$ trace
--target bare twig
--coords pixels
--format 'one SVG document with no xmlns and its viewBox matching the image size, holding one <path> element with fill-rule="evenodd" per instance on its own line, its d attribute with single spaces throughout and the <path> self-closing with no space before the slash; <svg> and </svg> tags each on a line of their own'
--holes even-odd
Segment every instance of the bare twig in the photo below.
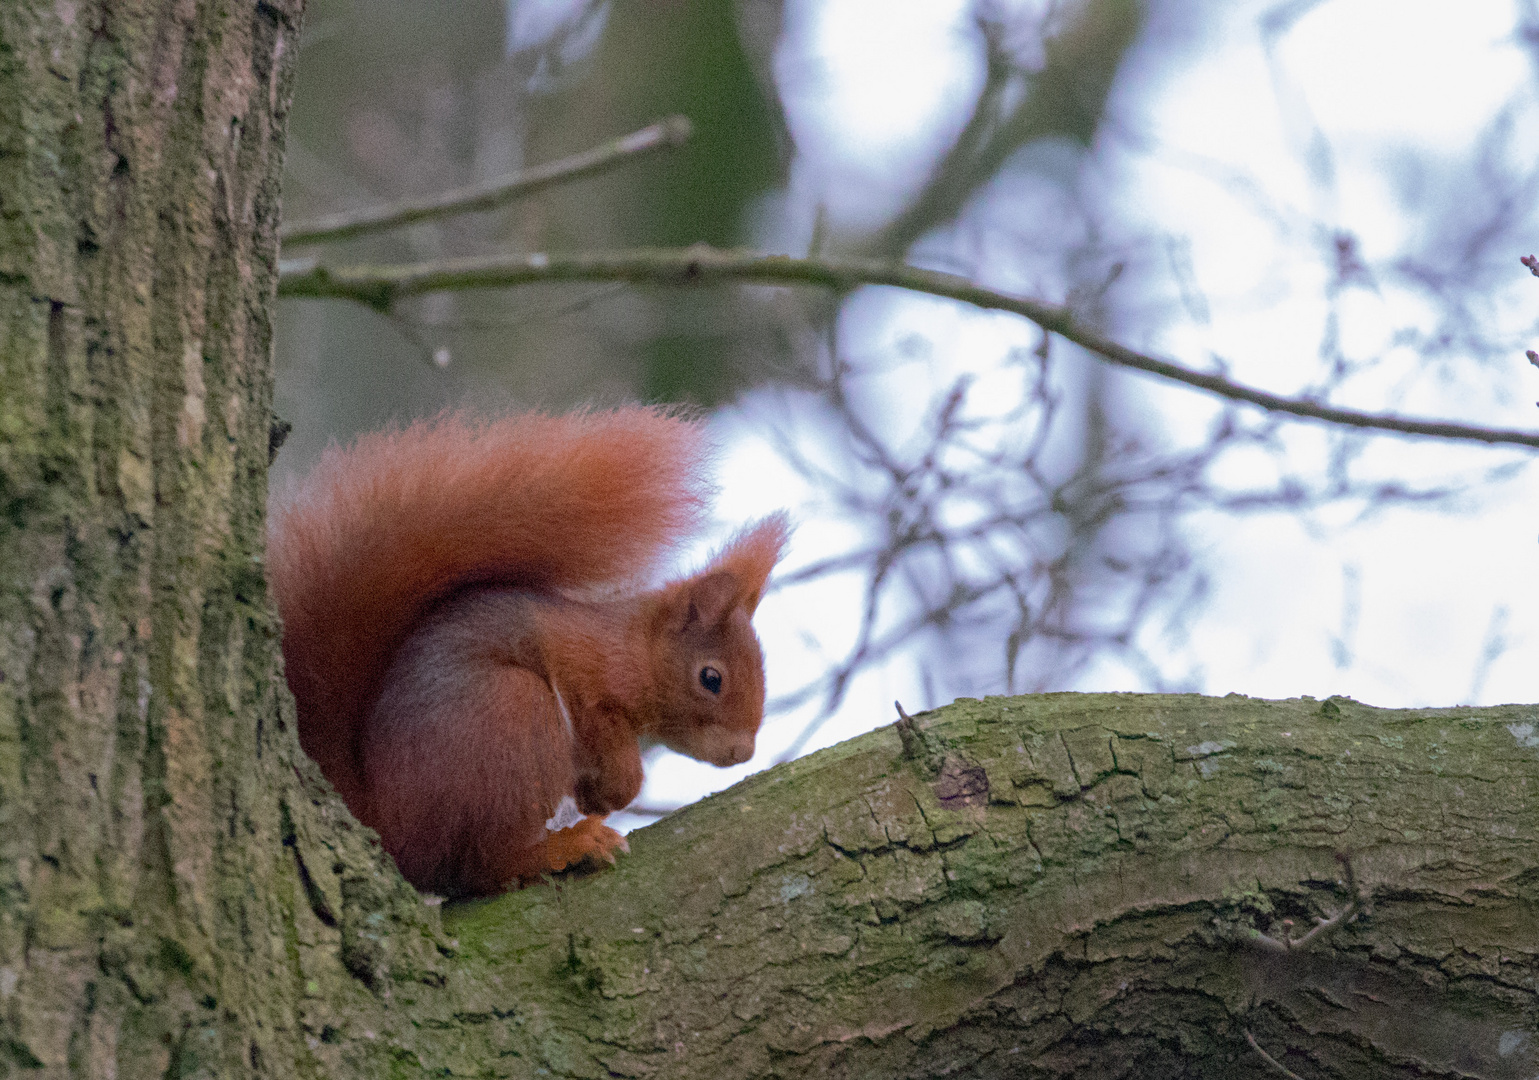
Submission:
<svg viewBox="0 0 1539 1080">
<path fill-rule="evenodd" d="M 1288 929 L 1292 922 L 1285 922 L 1283 936 L 1275 937 L 1255 931 L 1248 936 L 1254 943 L 1272 951 L 1286 953 L 1305 948 L 1321 935 L 1337 927 L 1352 922 L 1366 910 L 1367 905 L 1357 881 L 1350 856 L 1344 853 L 1337 853 L 1337 861 L 1342 865 L 1350 898 L 1347 905 L 1328 917 L 1317 917 L 1315 926 L 1299 938 L 1291 938 Z"/>
<path fill-rule="evenodd" d="M 1539 258 L 1533 255 L 1528 255 L 1520 258 L 1520 262 L 1529 269 L 1534 276 L 1539 277 Z M 1529 348 L 1526 352 L 1526 356 L 1532 366 L 1539 367 L 1539 352 Z"/>
<path fill-rule="evenodd" d="M 623 813 L 644 817 L 659 819 L 673 813 L 679 809 L 679 805 L 667 806 L 632 805 L 625 808 Z"/>
<path fill-rule="evenodd" d="M 1506 634 L 1510 610 L 1503 604 L 1497 604 L 1492 609 L 1484 639 L 1473 673 L 1471 687 L 1466 699 L 1473 703 L 1480 699 L 1492 667 L 1518 643 Z"/>
<path fill-rule="evenodd" d="M 1246 1040 L 1252 1048 L 1266 1063 L 1281 1074 L 1294 1080 L 1305 1080 L 1301 1076 L 1284 1066 L 1273 1058 L 1263 1049 L 1259 1045 L 1250 1031 L 1246 1028 L 1245 1033 Z"/>
<path fill-rule="evenodd" d="M 426 198 L 397 202 L 360 211 L 348 211 L 284 225 L 280 230 L 280 241 L 287 246 L 338 241 L 426 220 L 491 209 L 551 186 L 594 174 L 637 155 L 654 150 L 682 145 L 690 135 L 690 123 L 684 116 L 676 116 L 569 157 L 505 175 L 483 183 L 454 189 Z"/>
<path fill-rule="evenodd" d="M 957 275 L 879 261 L 849 258 L 798 258 L 695 246 L 687 249 L 645 249 L 607 253 L 502 255 L 389 266 L 329 268 L 307 260 L 282 267 L 279 296 L 351 300 L 384 311 L 403 298 L 439 291 L 511 287 L 535 282 L 622 280 L 637 283 L 698 285 L 731 280 L 769 284 L 820 286 L 844 291 L 865 285 L 886 285 L 960 301 L 984 309 L 1018 314 L 1110 362 L 1271 411 L 1337 425 L 1456 440 L 1539 447 L 1539 432 L 1492 428 L 1363 412 L 1280 395 L 1237 383 L 1221 375 L 1199 372 L 1128 348 L 1081 324 L 1068 307 L 998 293 Z"/>
</svg>

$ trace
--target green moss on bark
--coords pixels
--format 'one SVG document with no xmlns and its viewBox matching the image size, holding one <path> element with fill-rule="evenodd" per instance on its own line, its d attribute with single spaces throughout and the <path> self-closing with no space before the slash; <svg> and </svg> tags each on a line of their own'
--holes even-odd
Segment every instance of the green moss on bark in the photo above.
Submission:
<svg viewBox="0 0 1539 1080">
<path fill-rule="evenodd" d="M 1328 1076 L 1393 1076 L 1465 1066 L 1475 1075 L 1532 1075 L 1538 1049 L 1512 1039 L 1539 1022 L 1534 993 L 1539 936 L 1535 905 L 1539 713 L 1534 708 L 1380 711 L 1343 700 L 1278 702 L 1143 695 L 1053 695 L 959 703 L 920 720 L 945 763 L 936 774 L 907 759 L 891 728 L 773 770 L 632 835 L 633 854 L 616 871 L 450 910 L 444 925 L 460 941 L 459 978 L 501 982 L 489 1005 L 529 1057 L 561 1075 L 745 1076 L 1103 1075 L 1105 1070 L 1230 1076 L 1239 1056 L 1260 1067 L 1243 1034 L 1267 1032 L 1276 1057 L 1299 1052 Z M 1338 854 L 1347 853 L 1373 911 L 1294 954 L 1255 945 L 1256 932 L 1284 938 L 1349 903 Z"/>
</svg>

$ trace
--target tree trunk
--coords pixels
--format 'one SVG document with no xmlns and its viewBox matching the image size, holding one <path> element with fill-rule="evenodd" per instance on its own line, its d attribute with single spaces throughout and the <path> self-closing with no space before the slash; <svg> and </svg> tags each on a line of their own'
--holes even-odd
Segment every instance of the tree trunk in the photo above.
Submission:
<svg viewBox="0 0 1539 1080">
<path fill-rule="evenodd" d="M 1383 711 L 1344 702 L 1071 695 L 964 703 L 899 732 L 887 729 L 777 769 L 640 832 L 617 868 L 449 910 L 447 934 L 297 749 L 261 566 L 279 167 L 299 9 L 177 0 L 161 3 L 0 4 L 0 818 L 0 1072 L 49 1077 L 491 1075 L 738 1077 L 775 1075 L 1262 1076 L 1534 1076 L 1538 1069 L 1539 709 Z M 1295 949 L 1313 916 L 1339 919 Z"/>
<path fill-rule="evenodd" d="M 262 567 L 282 133 L 296 48 L 300 3 L 18 2 L 0 4 L 0 746 L 0 1072 L 103 1077 L 326 1073 L 326 1018 L 357 998 L 377 1003 L 380 972 L 411 967 L 387 933 L 392 901 L 414 928 L 432 930 L 418 903 L 332 799 L 296 747 Z M 376 915 L 380 933 L 341 948 L 342 933 Z"/>
</svg>

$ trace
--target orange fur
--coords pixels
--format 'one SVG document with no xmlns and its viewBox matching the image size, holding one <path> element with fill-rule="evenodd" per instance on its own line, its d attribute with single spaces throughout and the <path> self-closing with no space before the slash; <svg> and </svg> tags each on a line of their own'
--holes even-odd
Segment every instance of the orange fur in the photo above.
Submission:
<svg viewBox="0 0 1539 1080">
<path fill-rule="evenodd" d="M 699 574 L 651 592 L 636 591 L 645 574 L 695 528 L 704 505 L 704 443 L 700 427 L 664 410 L 635 408 L 559 417 L 524 415 L 480 424 L 455 415 L 361 438 L 351 449 L 329 451 L 298 493 L 275 511 L 270 536 L 270 574 L 284 624 L 283 652 L 298 710 L 300 741 L 360 819 L 376 828 L 408 881 L 434 891 L 485 893 L 624 845 L 600 820 L 634 798 L 642 782 L 638 737 L 650 734 L 685 752 L 723 765 L 747 758 L 763 713 L 762 657 L 749 620 L 787 535 L 780 515 L 744 533 Z M 566 795 L 591 819 L 563 831 L 546 828 Z"/>
<path fill-rule="evenodd" d="M 602 816 L 589 815 L 573 826 L 549 834 L 544 842 L 543 862 L 553 869 L 558 870 L 601 858 L 611 863 L 615 861 L 614 851 L 628 852 L 630 847 L 622 835 L 604 825 Z"/>
</svg>

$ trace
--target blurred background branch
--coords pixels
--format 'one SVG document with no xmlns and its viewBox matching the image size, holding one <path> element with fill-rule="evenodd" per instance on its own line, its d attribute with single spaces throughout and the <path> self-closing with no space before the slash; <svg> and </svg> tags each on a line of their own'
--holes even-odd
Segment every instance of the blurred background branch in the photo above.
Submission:
<svg viewBox="0 0 1539 1080">
<path fill-rule="evenodd" d="M 309 260 L 295 260 L 280 274 L 279 297 L 349 300 L 386 313 L 402 300 L 436 292 L 512 287 L 542 282 L 618 282 L 680 286 L 707 285 L 726 280 L 761 284 L 822 286 L 842 293 L 866 285 L 883 285 L 954 300 L 979 308 L 1014 313 L 1110 362 L 1263 409 L 1354 428 L 1454 440 L 1539 447 L 1539 433 L 1367 413 L 1274 394 L 1132 350 L 1081 324 L 1067 307 L 1021 297 L 1012 297 L 978 286 L 957 275 L 857 258 L 823 257 L 803 258 L 717 250 L 698 245 L 686 249 L 489 256 L 396 266 L 328 267 Z"/>
<path fill-rule="evenodd" d="M 1477 0 L 1459 7 L 1401 0 L 692 0 L 445 0 L 440 4 L 310 0 L 289 148 L 285 211 L 295 222 L 462 201 L 544 161 L 549 169 L 661 116 L 689 116 L 691 138 L 666 154 L 628 154 L 576 184 L 553 181 L 512 202 L 337 238 L 307 254 L 289 232 L 277 338 L 277 411 L 295 427 L 273 470 L 278 488 L 334 439 L 441 408 L 555 408 L 638 399 L 711 409 L 720 439 L 723 528 L 788 503 L 800 519 L 791 559 L 760 612 L 775 713 L 753 767 L 888 721 L 894 697 L 915 711 L 962 694 L 1071 689 L 1237 690 L 1267 695 L 1351 693 L 1386 706 L 1534 697 L 1524 665 L 1539 617 L 1510 598 L 1539 588 L 1533 540 L 1533 384 L 1522 353 L 1539 342 L 1535 282 L 1515 261 L 1539 245 L 1539 9 L 1529 0 Z M 657 810 L 736 777 L 660 756 L 641 804 Z"/>
<path fill-rule="evenodd" d="M 646 152 L 684 145 L 690 134 L 688 118 L 678 115 L 579 153 L 538 166 L 534 166 L 481 183 L 414 200 L 406 200 L 364 210 L 343 212 L 305 221 L 286 223 L 280 228 L 280 240 L 289 247 L 326 242 L 336 242 L 420 222 L 462 214 L 495 209 L 556 184 L 572 182 L 600 172 Z"/>
</svg>

